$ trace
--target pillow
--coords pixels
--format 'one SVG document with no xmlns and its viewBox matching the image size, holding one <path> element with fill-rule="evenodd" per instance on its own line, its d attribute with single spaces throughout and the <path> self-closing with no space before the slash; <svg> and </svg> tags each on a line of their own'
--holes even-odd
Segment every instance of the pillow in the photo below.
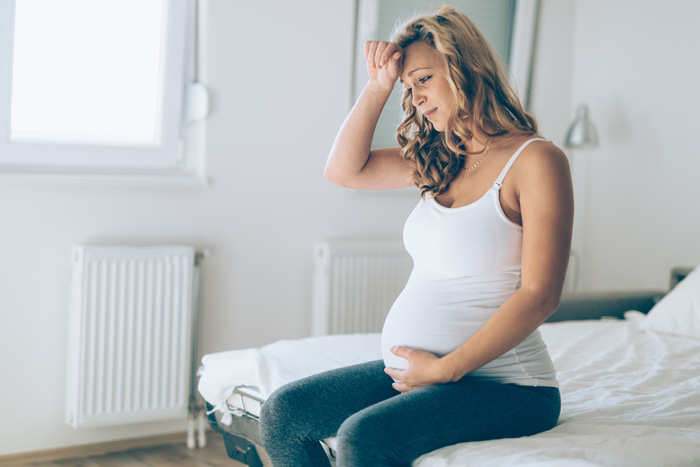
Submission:
<svg viewBox="0 0 700 467">
<path fill-rule="evenodd" d="M 700 339 L 700 266 L 697 267 L 657 303 L 650 311 L 641 325 L 641 329 L 661 333 Z"/>
</svg>

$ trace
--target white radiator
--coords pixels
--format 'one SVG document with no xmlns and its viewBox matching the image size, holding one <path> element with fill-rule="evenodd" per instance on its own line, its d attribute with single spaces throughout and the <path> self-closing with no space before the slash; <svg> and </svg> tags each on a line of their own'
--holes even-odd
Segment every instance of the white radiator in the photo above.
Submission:
<svg viewBox="0 0 700 467">
<path fill-rule="evenodd" d="M 316 243 L 314 253 L 313 305 L 312 310 L 312 335 L 373 332 L 380 332 L 385 318 L 393 302 L 405 286 L 413 266 L 412 260 L 405 250 L 402 241 L 333 241 Z"/>
<path fill-rule="evenodd" d="M 191 382 L 190 376 L 194 298 L 193 290 L 196 284 L 195 251 L 190 247 L 76 247 L 73 251 L 69 329 L 68 375 L 66 422 L 74 427 L 107 425 L 183 418 L 187 416 Z"/>
</svg>

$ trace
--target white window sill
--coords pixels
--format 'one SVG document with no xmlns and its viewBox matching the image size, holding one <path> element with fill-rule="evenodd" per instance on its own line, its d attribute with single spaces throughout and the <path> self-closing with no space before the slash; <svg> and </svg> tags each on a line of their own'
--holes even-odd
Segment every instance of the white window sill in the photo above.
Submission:
<svg viewBox="0 0 700 467">
<path fill-rule="evenodd" d="M 122 186 L 136 186 L 190 188 L 205 188 L 212 185 L 212 179 L 206 175 L 196 174 L 155 174 L 151 175 L 135 174 L 108 174 L 40 173 L 16 173 L 0 172 L 0 184 L 5 185 L 70 185 L 111 187 Z"/>
</svg>

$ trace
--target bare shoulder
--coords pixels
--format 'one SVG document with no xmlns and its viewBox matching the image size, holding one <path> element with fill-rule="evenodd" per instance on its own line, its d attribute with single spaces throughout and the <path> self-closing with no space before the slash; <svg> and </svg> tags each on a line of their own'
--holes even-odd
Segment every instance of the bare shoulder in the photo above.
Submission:
<svg viewBox="0 0 700 467">
<path fill-rule="evenodd" d="M 563 164 L 568 166 L 568 159 L 566 155 L 560 148 L 550 141 L 546 140 L 535 140 L 522 150 L 523 151 L 518 160 L 522 159 L 523 166 L 537 168 L 537 167 L 544 168 L 553 165 L 558 165 Z"/>
<path fill-rule="evenodd" d="M 536 185 L 548 181 L 552 181 L 563 178 L 568 181 L 570 174 L 569 161 L 565 153 L 558 147 L 550 141 L 537 140 L 529 144 L 525 147 L 513 166 L 514 176 L 518 185 L 529 184 L 531 183 Z"/>
</svg>

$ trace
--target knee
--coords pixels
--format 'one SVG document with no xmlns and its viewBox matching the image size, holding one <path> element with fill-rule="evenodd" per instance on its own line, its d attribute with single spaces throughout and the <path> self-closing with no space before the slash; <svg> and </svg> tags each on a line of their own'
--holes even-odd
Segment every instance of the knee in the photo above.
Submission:
<svg viewBox="0 0 700 467">
<path fill-rule="evenodd" d="M 294 391 L 284 386 L 283 386 L 270 395 L 261 406 L 259 421 L 259 429 L 261 438 L 264 444 L 281 436 L 284 429 L 291 429 L 294 419 L 292 411 L 299 405 L 294 401 L 295 397 Z"/>
<path fill-rule="evenodd" d="M 371 415 L 360 413 L 356 413 L 344 421 L 338 431 L 336 438 L 337 443 L 338 465 L 385 465 L 382 461 L 382 457 L 386 452 L 382 438 L 383 429 L 375 421 Z"/>
</svg>

